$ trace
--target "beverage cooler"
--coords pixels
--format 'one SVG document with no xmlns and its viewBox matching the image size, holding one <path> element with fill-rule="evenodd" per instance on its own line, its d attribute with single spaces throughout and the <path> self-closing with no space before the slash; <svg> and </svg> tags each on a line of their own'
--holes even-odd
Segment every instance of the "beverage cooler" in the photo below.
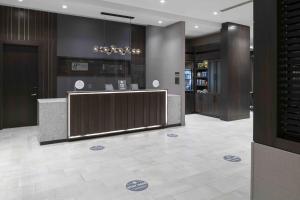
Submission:
<svg viewBox="0 0 300 200">
<path fill-rule="evenodd" d="M 192 92 L 193 90 L 193 70 L 191 69 L 185 69 L 185 88 L 186 92 Z"/>
<path fill-rule="evenodd" d="M 185 94 L 186 100 L 185 98 L 186 110 L 186 114 L 191 114 L 195 112 L 195 102 L 194 85 L 194 74 L 193 67 L 194 63 L 192 62 L 188 62 L 187 64 L 186 62 L 185 75 Z"/>
</svg>

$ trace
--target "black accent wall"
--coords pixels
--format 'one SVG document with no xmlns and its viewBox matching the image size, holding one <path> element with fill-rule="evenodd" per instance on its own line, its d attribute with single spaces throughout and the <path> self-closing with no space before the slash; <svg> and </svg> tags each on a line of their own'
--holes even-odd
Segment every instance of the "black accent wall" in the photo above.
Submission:
<svg viewBox="0 0 300 200">
<path fill-rule="evenodd" d="M 96 53 L 93 52 L 93 47 L 96 45 L 109 46 L 112 44 L 118 47 L 122 47 L 129 46 L 130 40 L 130 24 L 121 23 L 117 22 L 88 18 L 72 16 L 68 15 L 58 15 L 58 32 L 57 37 L 58 41 L 57 50 L 58 56 L 67 57 L 86 58 L 109 59 L 125 59 L 129 60 L 130 56 L 125 57 L 120 55 L 108 55 Z"/>
<path fill-rule="evenodd" d="M 79 79 L 84 80 L 87 86 L 85 90 L 104 90 L 104 83 L 113 84 L 116 89 L 117 85 L 117 81 L 121 79 L 126 80 L 128 84 L 133 83 L 138 83 L 140 88 L 145 88 L 145 26 L 133 25 L 124 23 L 81 17 L 65 15 L 58 15 L 58 40 L 57 51 L 59 58 L 58 72 L 63 72 L 67 68 L 71 68 L 71 62 L 84 62 L 89 63 L 90 68 L 88 72 L 81 71 L 73 72 L 70 69 L 68 73 L 59 73 L 57 88 L 57 96 L 62 98 L 65 94 L 65 91 L 73 90 L 75 81 Z M 131 46 L 134 48 L 140 48 L 143 52 L 139 55 L 130 55 L 122 56 L 118 54 L 107 55 L 93 52 L 94 45 L 105 46 L 109 46 L 113 45 L 117 47 L 122 47 Z M 122 68 L 126 69 L 126 72 L 122 73 L 117 72 L 119 70 L 112 70 L 117 73 L 103 73 L 104 69 L 103 63 L 104 63 L 112 68 Z M 60 62 L 63 60 L 68 61 L 69 62 Z"/>
</svg>

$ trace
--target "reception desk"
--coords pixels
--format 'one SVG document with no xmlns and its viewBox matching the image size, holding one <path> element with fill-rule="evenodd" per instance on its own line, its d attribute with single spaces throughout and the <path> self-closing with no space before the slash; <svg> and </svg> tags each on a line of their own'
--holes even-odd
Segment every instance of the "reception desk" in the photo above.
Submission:
<svg viewBox="0 0 300 200">
<path fill-rule="evenodd" d="M 38 99 L 39 133 L 38 137 L 41 144 L 45 144 L 71 140 L 96 136 L 115 134 L 155 128 L 162 128 L 168 126 L 180 125 L 181 121 L 181 95 L 176 95 L 168 94 L 166 90 L 140 90 L 136 91 L 117 91 L 107 92 L 103 91 L 95 92 L 69 92 L 67 98 L 53 99 Z"/>
<path fill-rule="evenodd" d="M 141 91 L 128 91 L 96 92 L 68 92 L 68 136 L 70 139 L 84 137 L 109 134 L 129 131 L 152 128 L 162 127 L 167 124 L 167 90 L 143 90 Z"/>
</svg>

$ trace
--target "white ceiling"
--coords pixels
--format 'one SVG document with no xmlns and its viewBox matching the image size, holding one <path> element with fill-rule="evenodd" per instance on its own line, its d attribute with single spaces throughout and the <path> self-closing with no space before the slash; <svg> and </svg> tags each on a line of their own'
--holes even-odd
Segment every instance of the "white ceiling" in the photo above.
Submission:
<svg viewBox="0 0 300 200">
<path fill-rule="evenodd" d="M 133 23 L 147 25 L 166 26 L 179 21 L 186 21 L 186 37 L 193 37 L 200 36 L 219 31 L 223 22 L 234 22 L 253 27 L 253 3 L 251 3 L 217 15 L 213 15 L 213 11 L 219 11 L 223 9 L 247 1 L 245 0 L 166 0 L 166 4 L 161 4 L 159 0 L 23 0 L 23 2 L 19 2 L 18 0 L 0 0 L 0 4 L 49 11 L 88 17 L 105 19 L 117 21 L 125 21 L 122 19 L 100 16 L 100 12 L 109 12 L 126 15 L 135 16 Z M 63 4 L 68 5 L 68 9 L 62 9 Z M 163 24 L 159 25 L 158 21 L 163 20 Z M 197 29 L 193 28 L 196 25 L 200 27 Z"/>
</svg>

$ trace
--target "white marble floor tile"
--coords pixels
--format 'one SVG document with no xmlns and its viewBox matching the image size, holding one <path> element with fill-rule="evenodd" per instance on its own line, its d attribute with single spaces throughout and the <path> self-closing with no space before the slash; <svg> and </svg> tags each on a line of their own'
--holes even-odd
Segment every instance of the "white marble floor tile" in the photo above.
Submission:
<svg viewBox="0 0 300 200">
<path fill-rule="evenodd" d="M 140 199 L 147 200 L 219 200 L 236 199 L 245 200 L 250 199 L 250 178 L 252 127 L 252 118 L 231 122 L 225 122 L 217 119 L 199 115 L 186 115 L 186 127 L 176 127 L 117 136 L 40 146 L 37 139 L 38 127 L 31 127 L 1 130 L 0 135 L 0 200 L 85 200 L 90 199 L 113 200 L 117 199 L 130 200 Z M 140 192 L 133 192 L 126 189 L 126 183 L 136 179 L 146 180 L 149 185 L 147 190 Z M 243 160 L 239 163 L 231 163 L 224 160 L 223 156 L 228 154 L 239 155 Z M 106 148 L 102 151 L 92 151 L 88 148 L 95 145 L 101 145 Z M 178 134 L 178 138 L 171 138 L 166 135 L 170 133 Z"/>
</svg>

